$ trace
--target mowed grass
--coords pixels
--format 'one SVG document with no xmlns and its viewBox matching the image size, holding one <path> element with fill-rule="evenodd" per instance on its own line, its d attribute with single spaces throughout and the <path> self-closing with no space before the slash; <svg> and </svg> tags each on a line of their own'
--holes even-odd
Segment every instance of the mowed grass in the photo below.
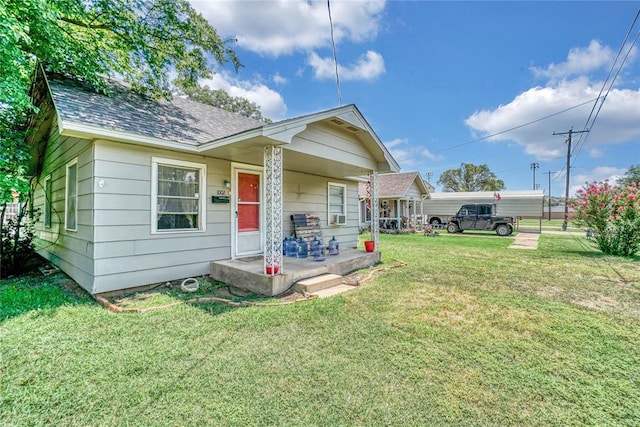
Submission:
<svg viewBox="0 0 640 427">
<path fill-rule="evenodd" d="M 555 219 L 549 220 L 544 217 L 541 219 L 522 219 L 518 221 L 519 226 L 524 229 L 535 230 L 541 229 L 543 232 L 548 231 L 562 231 L 562 226 L 564 221 L 561 219 Z M 582 233 L 586 230 L 582 227 L 578 227 L 573 221 L 568 221 L 567 226 L 567 231 L 572 232 L 580 232 Z"/>
<path fill-rule="evenodd" d="M 5 281 L 0 286 L 0 425 L 367 425 L 640 425 L 640 259 L 603 257 L 583 238 L 542 234 L 538 251 L 507 249 L 513 238 L 443 234 L 439 238 L 419 235 L 381 235 L 384 266 L 407 262 L 405 267 L 388 270 L 356 290 L 330 298 L 277 307 L 180 306 L 141 314 L 115 314 L 65 292 L 55 293 L 45 277 L 21 283 L 39 302 L 29 305 L 15 296 L 15 282 Z"/>
</svg>

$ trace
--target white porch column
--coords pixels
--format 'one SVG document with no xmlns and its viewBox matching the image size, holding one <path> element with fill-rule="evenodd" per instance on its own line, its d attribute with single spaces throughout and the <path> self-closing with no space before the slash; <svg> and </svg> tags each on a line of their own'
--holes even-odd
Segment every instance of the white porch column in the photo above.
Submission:
<svg viewBox="0 0 640 427">
<path fill-rule="evenodd" d="M 378 186 L 378 173 L 374 171 L 370 173 L 371 193 L 371 240 L 373 240 L 375 245 L 375 250 L 378 251 L 379 249 L 379 206 L 378 193 L 379 195 Z"/>
<path fill-rule="evenodd" d="M 282 148 L 278 146 L 266 146 L 264 150 L 264 184 L 265 206 L 265 232 L 264 255 L 264 270 L 267 275 L 273 276 L 282 272 L 283 263 L 282 246 L 282 239 L 283 203 L 282 192 L 283 188 L 282 175 Z M 273 267 L 268 271 L 267 266 Z"/>
</svg>

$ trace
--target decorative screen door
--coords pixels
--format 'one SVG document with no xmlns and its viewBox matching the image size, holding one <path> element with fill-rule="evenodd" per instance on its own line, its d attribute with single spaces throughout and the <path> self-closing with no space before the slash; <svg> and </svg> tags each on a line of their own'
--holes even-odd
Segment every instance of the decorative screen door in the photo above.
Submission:
<svg viewBox="0 0 640 427">
<path fill-rule="evenodd" d="M 235 184 L 235 231 L 236 235 L 235 242 L 235 256 L 239 256 L 252 255 L 262 253 L 262 231 L 261 186 L 261 172 L 249 170 L 236 169 Z"/>
</svg>

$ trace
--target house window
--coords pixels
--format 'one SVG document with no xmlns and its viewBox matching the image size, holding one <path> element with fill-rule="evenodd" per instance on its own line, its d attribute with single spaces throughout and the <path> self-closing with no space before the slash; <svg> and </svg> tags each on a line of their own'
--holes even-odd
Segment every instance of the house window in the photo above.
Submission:
<svg viewBox="0 0 640 427">
<path fill-rule="evenodd" d="M 335 215 L 342 215 L 346 216 L 346 185 L 342 184 L 332 183 L 328 183 L 328 207 L 329 223 L 337 223 Z"/>
<path fill-rule="evenodd" d="M 206 166 L 202 164 L 157 158 L 152 158 L 152 232 L 159 232 L 195 230 L 205 230 L 205 186 Z"/>
<path fill-rule="evenodd" d="M 77 188 L 78 190 L 77 158 L 76 158 L 66 164 L 66 186 L 65 209 L 65 230 L 76 231 L 77 229 L 77 203 L 78 195 Z"/>
<path fill-rule="evenodd" d="M 51 174 L 45 178 L 44 183 L 44 226 L 50 229 L 52 222 L 52 185 Z"/>
</svg>

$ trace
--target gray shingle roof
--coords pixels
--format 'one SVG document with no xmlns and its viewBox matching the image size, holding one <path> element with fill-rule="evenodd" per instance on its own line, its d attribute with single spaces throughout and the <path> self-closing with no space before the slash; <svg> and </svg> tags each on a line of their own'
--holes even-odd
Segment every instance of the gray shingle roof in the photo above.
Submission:
<svg viewBox="0 0 640 427">
<path fill-rule="evenodd" d="M 418 172 L 407 172 L 405 173 L 382 174 L 378 176 L 378 198 L 397 198 L 402 197 L 417 178 L 420 178 Z M 366 196 L 366 183 L 359 183 L 359 195 L 362 197 Z"/>
<path fill-rule="evenodd" d="M 263 122 L 236 114 L 211 106 L 178 97 L 169 100 L 156 100 L 133 92 L 121 82 L 109 80 L 108 84 L 113 96 L 97 93 L 87 85 L 79 81 L 58 75 L 49 75 L 47 78 L 56 108 L 63 121 L 95 126 L 111 130 L 121 131 L 193 145 L 197 145 L 233 135 L 246 131 L 263 127 Z"/>
</svg>

